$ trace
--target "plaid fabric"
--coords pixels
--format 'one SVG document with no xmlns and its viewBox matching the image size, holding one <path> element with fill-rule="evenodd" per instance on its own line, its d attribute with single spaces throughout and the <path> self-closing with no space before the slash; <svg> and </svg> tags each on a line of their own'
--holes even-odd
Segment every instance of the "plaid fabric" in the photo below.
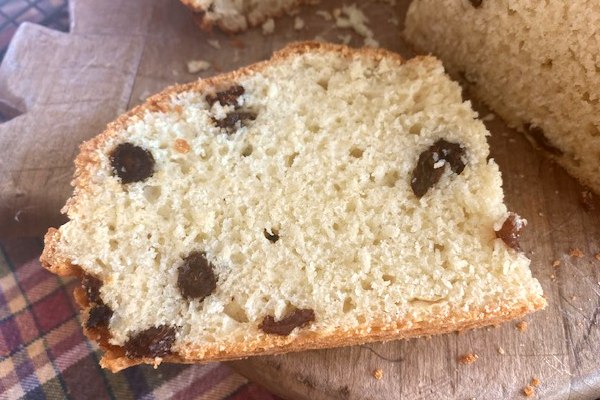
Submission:
<svg viewBox="0 0 600 400">
<path fill-rule="evenodd" d="M 101 369 L 98 363 L 100 355 L 97 347 L 82 334 L 77 306 L 74 302 L 72 292 L 78 282 L 74 279 L 61 279 L 43 269 L 38 261 L 43 245 L 41 239 L 17 239 L 0 241 L 0 399 L 7 399 L 154 399 L 186 399 L 275 400 L 279 399 L 254 384 L 249 384 L 245 379 L 222 364 L 214 363 L 207 365 L 162 365 L 155 370 L 150 366 L 133 367 L 116 374 Z"/>
</svg>

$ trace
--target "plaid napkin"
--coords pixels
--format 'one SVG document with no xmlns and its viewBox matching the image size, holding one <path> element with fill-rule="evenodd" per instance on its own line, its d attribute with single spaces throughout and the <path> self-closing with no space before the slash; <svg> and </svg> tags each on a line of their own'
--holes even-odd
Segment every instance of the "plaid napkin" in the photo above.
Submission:
<svg viewBox="0 0 600 400">
<path fill-rule="evenodd" d="M 115 374 L 100 368 L 98 348 L 84 336 L 81 329 L 77 306 L 74 302 L 72 292 L 78 282 L 74 279 L 61 279 L 43 269 L 37 261 L 44 245 L 40 239 L 16 239 L 0 241 L 0 399 L 167 399 L 183 399 L 278 400 L 278 398 L 219 363 L 204 365 L 162 365 L 155 369 L 150 366 L 136 366 Z"/>
</svg>

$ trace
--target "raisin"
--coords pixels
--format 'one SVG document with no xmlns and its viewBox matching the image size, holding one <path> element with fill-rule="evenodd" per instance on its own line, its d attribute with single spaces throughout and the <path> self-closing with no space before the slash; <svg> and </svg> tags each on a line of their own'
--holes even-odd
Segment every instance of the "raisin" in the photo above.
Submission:
<svg viewBox="0 0 600 400">
<path fill-rule="evenodd" d="M 127 341 L 124 346 L 126 356 L 130 358 L 155 357 L 162 357 L 171 354 L 171 348 L 175 340 L 176 332 L 175 328 L 161 324 L 160 326 L 147 329 L 138 333 Z"/>
<path fill-rule="evenodd" d="M 259 327 L 264 332 L 270 334 L 274 334 L 282 336 L 287 336 L 297 327 L 301 327 L 315 320 L 315 312 L 311 309 L 296 309 L 287 315 L 279 321 L 275 321 L 274 317 L 269 315 L 265 317 Z"/>
<path fill-rule="evenodd" d="M 239 122 L 241 127 L 245 120 L 256 120 L 256 114 L 249 112 L 241 112 L 235 111 L 227 114 L 224 119 L 218 120 L 213 118 L 213 122 L 215 123 L 218 128 L 227 129 L 231 133 Z"/>
<path fill-rule="evenodd" d="M 245 93 L 245 88 L 239 85 L 235 85 L 224 91 L 218 92 L 213 95 L 207 95 L 206 100 L 211 107 L 217 101 L 223 106 L 234 106 L 235 108 L 239 107 L 238 102 L 238 98 Z"/>
<path fill-rule="evenodd" d="M 90 275 L 84 275 L 81 282 L 81 285 L 85 292 L 87 297 L 88 301 L 93 304 L 103 304 L 100 295 L 100 289 L 102 285 L 102 281 Z"/>
<path fill-rule="evenodd" d="M 496 231 L 496 236 L 504 241 L 506 245 L 515 250 L 521 252 L 522 250 L 519 243 L 519 239 L 521 232 L 528 222 L 517 214 L 510 212 L 507 218 L 499 231 Z"/>
<path fill-rule="evenodd" d="M 212 293 L 216 288 L 216 277 L 213 270 L 214 266 L 205 258 L 205 253 L 199 252 L 193 252 L 185 258 L 183 263 L 178 269 L 178 277 L 177 284 L 182 295 L 187 299 L 198 299 L 201 301 Z"/>
<path fill-rule="evenodd" d="M 266 239 L 273 243 L 277 242 L 278 241 L 280 237 L 276 231 L 272 229 L 272 233 L 270 233 L 266 230 L 268 229 L 264 229 L 264 232 L 263 232 Z"/>
<path fill-rule="evenodd" d="M 420 198 L 426 194 L 428 190 L 434 186 L 439 180 L 443 174 L 447 162 L 450 166 L 452 171 L 458 174 L 462 173 L 465 167 L 462 157 L 465 151 L 459 144 L 453 143 L 440 139 L 420 155 L 416 166 L 413 172 L 411 182 L 411 186 L 415 195 Z M 440 160 L 443 164 L 439 165 Z"/>
<path fill-rule="evenodd" d="M 482 5 L 483 0 L 469 0 L 473 7 L 478 8 Z"/>
<path fill-rule="evenodd" d="M 113 313 L 112 309 L 106 305 L 95 305 L 89 312 L 89 316 L 86 322 L 86 327 L 89 328 L 104 327 L 108 326 L 111 316 L 112 318 Z"/>
<path fill-rule="evenodd" d="M 129 143 L 124 143 L 117 146 L 111 153 L 110 158 L 114 173 L 119 177 L 124 184 L 142 181 L 153 175 L 155 160 L 150 152 L 142 148 Z"/>
<path fill-rule="evenodd" d="M 548 152 L 554 155 L 561 156 L 564 154 L 563 151 L 554 146 L 545 135 L 545 134 L 542 128 L 536 126 L 532 126 L 532 125 L 528 123 L 523 125 L 527 132 L 535 141 L 538 146 Z"/>
</svg>

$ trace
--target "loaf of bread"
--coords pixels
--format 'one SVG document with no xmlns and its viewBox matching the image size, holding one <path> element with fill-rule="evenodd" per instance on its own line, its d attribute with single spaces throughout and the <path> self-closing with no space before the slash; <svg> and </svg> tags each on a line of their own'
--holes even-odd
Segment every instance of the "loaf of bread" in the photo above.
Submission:
<svg viewBox="0 0 600 400">
<path fill-rule="evenodd" d="M 139 363 L 201 362 L 435 334 L 499 323 L 545 306 L 540 285 L 531 275 L 528 259 L 519 251 L 518 235 L 525 222 L 504 207 L 499 168 L 488 156 L 487 131 L 467 102 L 462 102 L 460 86 L 446 76 L 440 61 L 428 56 L 405 61 L 391 52 L 308 42 L 288 46 L 270 60 L 217 77 L 167 89 L 112 123 L 105 132 L 83 145 L 76 162 L 75 193 L 65 206 L 70 222 L 47 233 L 42 262 L 53 273 L 83 277 L 82 287 L 76 291 L 86 333 L 105 349 L 102 365 L 114 371 Z"/>
<path fill-rule="evenodd" d="M 202 28 L 208 30 L 217 25 L 222 31 L 233 33 L 243 31 L 249 28 L 262 24 L 270 18 L 279 16 L 286 12 L 291 11 L 300 5 L 305 4 L 316 4 L 320 0 L 181 0 L 194 14 L 195 21 Z"/>
<path fill-rule="evenodd" d="M 511 126 L 525 132 L 532 143 L 544 151 L 584 184 L 600 194 L 600 2 L 593 0 L 553 1 L 527 0 L 414 0 L 407 14 L 405 34 L 418 50 L 438 55 L 452 74 L 462 77 L 476 96 L 485 102 Z"/>
</svg>

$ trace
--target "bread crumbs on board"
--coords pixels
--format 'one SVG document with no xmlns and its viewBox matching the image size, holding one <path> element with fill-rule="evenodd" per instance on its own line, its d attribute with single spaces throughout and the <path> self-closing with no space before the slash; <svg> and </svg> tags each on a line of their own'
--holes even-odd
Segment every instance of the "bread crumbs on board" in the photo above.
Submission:
<svg viewBox="0 0 600 400">
<path fill-rule="evenodd" d="M 479 358 L 477 354 L 472 353 L 468 353 L 464 355 L 459 357 L 458 361 L 459 363 L 464 365 L 468 365 L 473 363 Z"/>
<path fill-rule="evenodd" d="M 380 380 L 383 378 L 383 370 L 378 368 L 373 371 L 372 374 L 375 379 Z"/>
<path fill-rule="evenodd" d="M 533 386 L 529 385 L 528 385 L 524 388 L 523 389 L 523 394 L 527 397 L 533 397 L 535 394 L 535 389 Z"/>
<path fill-rule="evenodd" d="M 555 260 L 552 265 L 555 269 L 556 268 L 560 267 L 561 263 L 561 261 L 559 260 Z"/>
<path fill-rule="evenodd" d="M 202 71 L 209 69 L 212 65 L 210 63 L 204 60 L 191 60 L 187 62 L 187 68 L 189 73 L 191 74 L 195 74 Z"/>
<path fill-rule="evenodd" d="M 524 332 L 526 331 L 528 327 L 528 323 L 525 321 L 521 321 L 516 324 L 517 331 L 518 329 L 520 332 Z"/>
<path fill-rule="evenodd" d="M 584 255 L 582 251 L 578 248 L 571 248 L 569 252 L 569 256 L 578 258 L 582 258 Z"/>
</svg>

